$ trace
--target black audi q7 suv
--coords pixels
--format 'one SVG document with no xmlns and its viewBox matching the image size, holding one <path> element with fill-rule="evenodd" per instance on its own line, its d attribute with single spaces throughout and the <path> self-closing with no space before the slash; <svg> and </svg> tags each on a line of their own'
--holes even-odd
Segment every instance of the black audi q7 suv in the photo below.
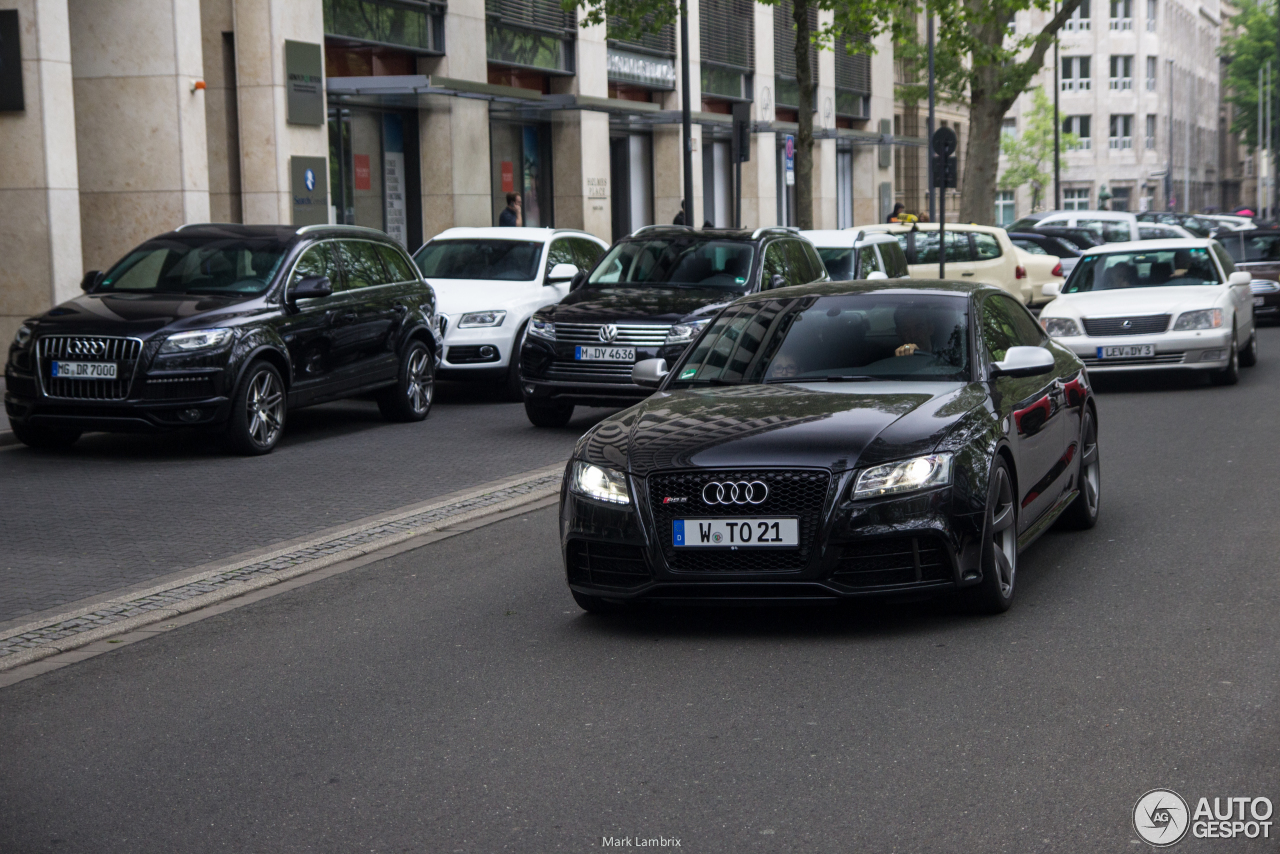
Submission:
<svg viewBox="0 0 1280 854">
<path fill-rule="evenodd" d="M 35 448 L 57 448 L 73 444 L 84 431 L 153 431 L 192 427 L 222 431 L 233 448 L 244 454 L 267 454 L 280 439 L 288 409 L 368 393 L 374 394 L 386 419 L 418 422 L 428 415 L 440 352 L 433 292 L 403 249 L 381 231 L 347 226 L 257 226 L 210 224 L 186 226 L 143 243 L 106 272 L 87 272 L 81 287 L 86 293 L 22 324 L 10 348 L 6 369 L 5 409 L 17 439 Z"/>
<path fill-rule="evenodd" d="M 568 295 L 559 303 L 537 311 L 531 318 L 521 350 L 521 378 L 527 416 L 536 427 L 559 427 L 568 423 L 576 405 L 625 407 L 647 398 L 653 391 L 632 383 L 631 374 L 635 361 L 662 357 L 672 364 L 720 309 L 740 296 L 768 289 L 827 281 L 829 276 L 813 244 L 790 228 L 763 228 L 752 231 L 706 229 L 698 231 L 682 226 L 649 226 L 619 240 L 589 273 L 580 273 Z"/>
</svg>

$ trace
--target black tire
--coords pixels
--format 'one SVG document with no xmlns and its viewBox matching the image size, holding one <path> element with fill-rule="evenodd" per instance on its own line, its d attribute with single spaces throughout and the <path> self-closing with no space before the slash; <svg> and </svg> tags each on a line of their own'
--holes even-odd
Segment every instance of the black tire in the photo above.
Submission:
<svg viewBox="0 0 1280 854">
<path fill-rule="evenodd" d="M 1097 524 L 1100 504 L 1100 466 L 1097 439 L 1097 423 L 1093 412 L 1086 408 L 1082 427 L 1077 479 L 1079 495 L 1059 518 L 1062 526 L 1083 531 L 1092 528 Z"/>
<path fill-rule="evenodd" d="M 434 396 L 434 375 L 435 363 L 431 352 L 424 342 L 415 339 L 409 342 L 401 358 L 396 383 L 379 392 L 377 399 L 380 412 L 385 419 L 392 422 L 420 422 L 429 415 Z"/>
<path fill-rule="evenodd" d="M 31 448 L 39 450 L 61 450 L 71 447 L 80 437 L 83 431 L 70 428 L 48 427 L 39 427 L 11 421 L 10 428 L 19 441 Z"/>
<path fill-rule="evenodd" d="M 1228 366 L 1222 370 L 1214 372 L 1210 377 L 1212 384 L 1220 386 L 1229 386 L 1237 384 L 1239 380 L 1240 358 L 1235 330 L 1233 334 L 1230 345 L 1230 357 Z"/>
<path fill-rule="evenodd" d="M 1256 366 L 1258 358 L 1258 342 L 1255 323 L 1255 330 L 1246 346 L 1239 356 L 1239 362 L 1241 367 L 1252 367 Z"/>
<path fill-rule="evenodd" d="M 981 558 L 982 581 L 966 591 L 970 606 L 979 613 L 998 614 L 1007 611 L 1012 603 L 1015 591 L 1017 560 L 1017 526 L 1018 506 L 1013 477 L 1003 457 L 998 455 L 991 471 L 983 531 Z"/>
<path fill-rule="evenodd" d="M 571 591 L 573 598 L 581 609 L 591 614 L 614 615 L 627 611 L 629 606 L 623 603 L 609 601 L 600 597 L 584 594 L 575 591 Z"/>
<path fill-rule="evenodd" d="M 545 428 L 558 428 L 566 426 L 571 419 L 575 408 L 573 404 L 551 403 L 526 400 L 525 405 L 526 413 L 531 423 L 535 426 Z"/>
<path fill-rule="evenodd" d="M 268 362 L 260 360 L 250 364 L 233 394 L 231 416 L 226 432 L 226 438 L 234 451 L 243 455 L 264 455 L 273 450 L 283 432 L 287 411 L 287 401 L 284 384 L 277 369 Z"/>
<path fill-rule="evenodd" d="M 502 395 L 504 400 L 516 402 L 523 400 L 519 367 L 520 363 L 520 354 L 527 325 L 526 323 L 518 330 L 513 343 L 513 348 L 510 356 L 507 374 L 503 382 Z"/>
</svg>

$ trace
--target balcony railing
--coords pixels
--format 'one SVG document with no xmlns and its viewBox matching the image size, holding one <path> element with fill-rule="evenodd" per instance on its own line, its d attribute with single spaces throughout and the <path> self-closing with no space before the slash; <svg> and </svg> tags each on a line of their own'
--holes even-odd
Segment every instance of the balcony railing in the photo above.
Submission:
<svg viewBox="0 0 1280 854">
<path fill-rule="evenodd" d="M 1091 78 L 1071 78 L 1061 80 L 1060 85 L 1061 91 L 1066 92 L 1088 91 L 1091 90 Z"/>
<path fill-rule="evenodd" d="M 1111 18 L 1109 24 L 1110 31 L 1131 31 L 1133 28 L 1133 22 L 1132 18 Z"/>
<path fill-rule="evenodd" d="M 1132 83 L 1132 78 L 1126 77 L 1124 78 L 1110 78 L 1109 83 L 1109 88 L 1112 90 L 1130 90 L 1133 88 Z"/>
<path fill-rule="evenodd" d="M 1087 31 L 1091 30 L 1091 19 L 1087 18 L 1077 18 L 1073 17 L 1068 19 L 1065 25 L 1065 29 L 1069 31 Z"/>
<path fill-rule="evenodd" d="M 1132 137 L 1128 136 L 1122 137 L 1110 137 L 1109 142 L 1109 148 L 1115 150 L 1127 150 L 1132 149 Z"/>
<path fill-rule="evenodd" d="M 1068 151 L 1091 151 L 1091 138 L 1081 138 L 1078 143 L 1067 147 Z"/>
</svg>

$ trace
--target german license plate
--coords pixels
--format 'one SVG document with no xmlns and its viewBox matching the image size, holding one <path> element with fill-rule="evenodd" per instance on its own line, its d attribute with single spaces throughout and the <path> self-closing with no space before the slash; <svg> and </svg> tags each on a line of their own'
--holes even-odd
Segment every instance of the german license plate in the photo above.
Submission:
<svg viewBox="0 0 1280 854">
<path fill-rule="evenodd" d="M 741 517 L 721 519 L 698 518 L 673 520 L 673 547 L 798 547 L 798 520 L 794 518 L 751 518 Z"/>
<path fill-rule="evenodd" d="M 583 346 L 576 346 L 575 351 L 575 360 L 587 361 L 628 362 L 635 362 L 636 358 L 635 348 L 629 347 Z"/>
<path fill-rule="evenodd" d="M 1265 298 L 1261 297 L 1253 297 L 1253 306 L 1265 306 Z"/>
<path fill-rule="evenodd" d="M 1155 357 L 1155 345 L 1151 344 L 1136 345 L 1106 346 L 1097 348 L 1097 359 L 1119 359 L 1151 357 Z"/>
<path fill-rule="evenodd" d="M 79 362 L 53 361 L 51 365 L 51 376 L 59 378 L 86 379 L 117 379 L 117 363 Z"/>
</svg>

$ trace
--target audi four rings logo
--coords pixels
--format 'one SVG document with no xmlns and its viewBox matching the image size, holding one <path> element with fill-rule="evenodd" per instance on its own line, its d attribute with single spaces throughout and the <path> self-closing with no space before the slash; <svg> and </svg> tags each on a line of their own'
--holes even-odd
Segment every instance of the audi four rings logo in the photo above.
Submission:
<svg viewBox="0 0 1280 854">
<path fill-rule="evenodd" d="M 70 355 L 86 356 L 99 355 L 105 351 L 105 344 L 103 341 L 94 339 L 76 339 L 68 342 L 67 348 Z"/>
<path fill-rule="evenodd" d="M 735 482 L 709 482 L 703 487 L 702 496 L 705 503 L 709 505 L 727 505 L 731 504 L 744 505 L 748 504 L 758 505 L 764 502 L 768 495 L 768 485 L 758 480 L 750 482 L 743 481 Z"/>
<path fill-rule="evenodd" d="M 614 324 L 609 324 L 601 327 L 597 336 L 601 342 L 608 343 L 613 342 L 616 338 L 618 334 L 618 327 Z"/>
</svg>

